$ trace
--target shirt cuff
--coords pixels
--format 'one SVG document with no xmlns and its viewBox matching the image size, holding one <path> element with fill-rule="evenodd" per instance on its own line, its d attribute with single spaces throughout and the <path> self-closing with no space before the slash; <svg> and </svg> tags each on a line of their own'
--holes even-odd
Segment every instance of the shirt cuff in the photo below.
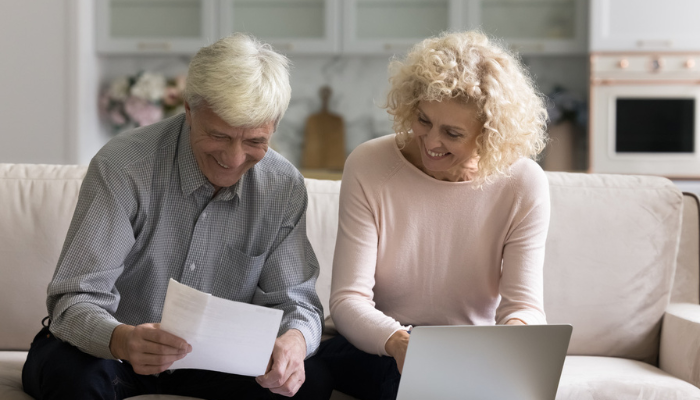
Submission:
<svg viewBox="0 0 700 400">
<path fill-rule="evenodd" d="M 314 341 L 314 337 L 319 335 L 314 335 L 312 331 L 305 326 L 301 325 L 291 324 L 279 330 L 278 337 L 282 335 L 291 329 L 295 329 L 301 332 L 306 344 L 306 358 L 308 358 L 312 355 L 316 353 L 320 344 L 320 338 L 315 340 Z"/>
<path fill-rule="evenodd" d="M 106 319 L 97 322 L 91 336 L 90 345 L 90 349 L 88 349 L 88 353 L 100 358 L 109 359 L 116 359 L 112 354 L 110 348 L 110 343 L 114 329 L 122 323 L 115 320 Z"/>
</svg>

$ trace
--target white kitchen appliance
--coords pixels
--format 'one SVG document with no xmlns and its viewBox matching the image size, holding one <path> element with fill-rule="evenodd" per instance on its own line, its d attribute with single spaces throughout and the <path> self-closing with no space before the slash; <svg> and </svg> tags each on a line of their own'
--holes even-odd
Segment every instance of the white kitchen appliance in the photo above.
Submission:
<svg viewBox="0 0 700 400">
<path fill-rule="evenodd" d="M 590 172 L 609 173 L 647 174 L 685 179 L 700 178 L 700 53 L 595 53 L 591 55 L 590 115 L 589 136 Z"/>
</svg>

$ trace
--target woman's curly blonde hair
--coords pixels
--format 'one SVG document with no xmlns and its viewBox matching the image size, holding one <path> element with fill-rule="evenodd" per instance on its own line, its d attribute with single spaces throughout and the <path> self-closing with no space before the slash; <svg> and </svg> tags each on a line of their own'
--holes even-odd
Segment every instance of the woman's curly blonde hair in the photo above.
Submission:
<svg viewBox="0 0 700 400">
<path fill-rule="evenodd" d="M 478 171 L 474 181 L 479 186 L 498 176 L 509 176 L 509 166 L 520 157 L 535 158 L 545 148 L 547 115 L 544 98 L 536 89 L 529 75 L 517 58 L 483 34 L 477 31 L 445 33 L 437 37 L 426 39 L 413 47 L 404 61 L 395 60 L 390 63 L 390 89 L 385 107 L 393 117 L 397 141 L 401 147 L 412 139 L 411 124 L 417 117 L 417 106 L 420 101 L 440 101 L 451 99 L 476 105 L 483 127 L 476 140 L 478 160 Z"/>
</svg>

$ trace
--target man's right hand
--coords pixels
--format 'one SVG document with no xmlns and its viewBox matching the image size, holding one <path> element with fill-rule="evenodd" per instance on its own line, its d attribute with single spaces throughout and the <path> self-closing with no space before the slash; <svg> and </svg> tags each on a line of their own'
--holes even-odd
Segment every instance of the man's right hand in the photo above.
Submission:
<svg viewBox="0 0 700 400">
<path fill-rule="evenodd" d="M 160 329 L 159 324 L 148 323 L 136 326 L 121 324 L 114 329 L 110 343 L 110 350 L 115 358 L 129 361 L 136 373 L 144 375 L 160 373 L 168 369 L 174 362 L 183 358 L 192 351 L 192 347 L 185 340 Z"/>
</svg>

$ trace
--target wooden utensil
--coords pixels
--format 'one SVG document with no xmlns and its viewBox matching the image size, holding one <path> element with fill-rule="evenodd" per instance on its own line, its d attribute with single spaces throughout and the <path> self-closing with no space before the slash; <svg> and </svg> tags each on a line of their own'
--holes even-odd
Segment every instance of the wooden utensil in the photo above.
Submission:
<svg viewBox="0 0 700 400">
<path fill-rule="evenodd" d="M 322 169 L 339 171 L 343 169 L 345 158 L 344 125 L 343 119 L 339 116 L 328 111 L 328 104 L 332 93 L 331 88 L 327 86 L 323 86 L 319 92 L 322 102 L 322 108 L 320 112 L 309 116 L 306 122 L 305 136 L 302 160 L 302 168 L 307 169 Z"/>
</svg>

